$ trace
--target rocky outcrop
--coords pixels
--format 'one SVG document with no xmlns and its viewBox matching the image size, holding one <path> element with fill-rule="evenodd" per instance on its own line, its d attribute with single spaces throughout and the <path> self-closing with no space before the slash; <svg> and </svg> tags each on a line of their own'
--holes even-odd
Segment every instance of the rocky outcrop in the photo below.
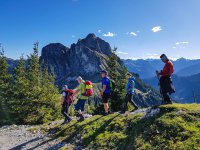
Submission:
<svg viewBox="0 0 200 150">
<path fill-rule="evenodd" d="M 46 46 L 42 49 L 42 53 L 40 58 L 40 62 L 47 66 L 49 70 L 55 74 L 56 78 L 56 83 L 59 85 L 67 84 L 70 83 L 70 85 L 74 85 L 74 81 L 76 77 L 80 75 L 86 79 L 90 79 L 94 82 L 98 82 L 100 80 L 99 75 L 100 70 L 104 69 L 107 67 L 107 63 L 108 57 L 112 53 L 110 45 L 106 42 L 98 37 L 97 38 L 95 34 L 89 34 L 86 38 L 82 39 L 79 39 L 77 43 L 72 44 L 70 48 L 67 47 L 59 43 L 53 43 Z"/>
</svg>

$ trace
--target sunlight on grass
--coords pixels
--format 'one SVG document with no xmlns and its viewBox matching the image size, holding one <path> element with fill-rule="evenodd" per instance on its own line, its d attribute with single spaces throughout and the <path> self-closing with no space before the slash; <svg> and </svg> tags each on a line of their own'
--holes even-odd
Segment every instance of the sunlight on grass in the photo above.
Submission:
<svg viewBox="0 0 200 150">
<path fill-rule="evenodd" d="M 142 119 L 143 115 L 144 114 L 130 115 L 127 116 L 118 114 L 113 114 L 106 116 L 102 116 L 98 115 L 88 119 L 81 123 L 74 121 L 70 122 L 69 124 L 64 126 L 59 123 L 52 126 L 47 130 L 47 126 L 45 124 L 42 128 L 47 132 L 55 130 L 54 138 L 64 141 L 73 145 L 77 145 L 81 143 L 76 141 L 81 141 L 83 148 L 96 149 L 140 149 L 138 150 L 147 149 L 156 149 L 160 150 L 167 149 L 199 149 L 200 145 L 200 105 L 194 104 L 174 104 L 170 105 L 160 106 L 160 113 L 154 117 Z"/>
</svg>

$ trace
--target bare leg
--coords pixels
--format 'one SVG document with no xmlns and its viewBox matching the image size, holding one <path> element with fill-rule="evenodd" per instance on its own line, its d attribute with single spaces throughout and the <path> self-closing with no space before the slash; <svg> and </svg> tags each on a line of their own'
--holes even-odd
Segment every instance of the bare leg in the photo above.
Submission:
<svg viewBox="0 0 200 150">
<path fill-rule="evenodd" d="M 134 100 L 135 99 L 136 99 L 135 95 L 133 94 L 132 93 L 130 100 L 129 98 L 129 102 L 136 108 L 134 109 L 138 109 L 138 107 Z"/>
<path fill-rule="evenodd" d="M 108 109 L 109 109 L 108 103 L 104 103 L 104 109 L 106 113 L 108 113 Z"/>
</svg>

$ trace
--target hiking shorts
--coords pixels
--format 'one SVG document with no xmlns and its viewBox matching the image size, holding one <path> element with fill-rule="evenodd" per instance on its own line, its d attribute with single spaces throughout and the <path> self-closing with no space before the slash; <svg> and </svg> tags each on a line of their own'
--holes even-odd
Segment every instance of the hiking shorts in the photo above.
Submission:
<svg viewBox="0 0 200 150">
<path fill-rule="evenodd" d="M 76 104 L 75 107 L 75 109 L 76 111 L 81 110 L 82 112 L 85 111 L 85 102 L 86 100 L 79 99 Z"/>
<path fill-rule="evenodd" d="M 103 103 L 108 103 L 108 101 L 110 97 L 110 93 L 103 93 L 102 99 Z"/>
</svg>

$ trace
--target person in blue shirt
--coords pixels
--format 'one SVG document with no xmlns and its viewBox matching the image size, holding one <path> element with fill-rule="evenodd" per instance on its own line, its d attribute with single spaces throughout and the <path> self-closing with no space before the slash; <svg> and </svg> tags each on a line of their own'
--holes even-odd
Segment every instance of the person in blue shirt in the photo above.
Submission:
<svg viewBox="0 0 200 150">
<path fill-rule="evenodd" d="M 109 114 L 108 113 L 109 108 L 108 104 L 108 100 L 109 100 L 111 94 L 110 87 L 110 79 L 108 77 L 108 72 L 104 70 L 102 72 L 101 70 L 102 84 L 102 89 L 100 93 L 100 96 L 102 96 L 102 99 L 104 107 L 105 115 Z"/>
<path fill-rule="evenodd" d="M 133 77 L 132 76 L 130 73 L 127 73 L 128 81 L 126 85 L 126 96 L 124 102 L 123 108 L 121 112 L 121 113 L 125 113 L 125 110 L 126 112 L 128 106 L 128 102 L 129 102 L 133 105 L 136 110 L 138 109 L 138 107 L 134 101 L 133 96 L 134 98 L 135 92 L 134 93 L 135 85 L 135 78 Z"/>
</svg>

